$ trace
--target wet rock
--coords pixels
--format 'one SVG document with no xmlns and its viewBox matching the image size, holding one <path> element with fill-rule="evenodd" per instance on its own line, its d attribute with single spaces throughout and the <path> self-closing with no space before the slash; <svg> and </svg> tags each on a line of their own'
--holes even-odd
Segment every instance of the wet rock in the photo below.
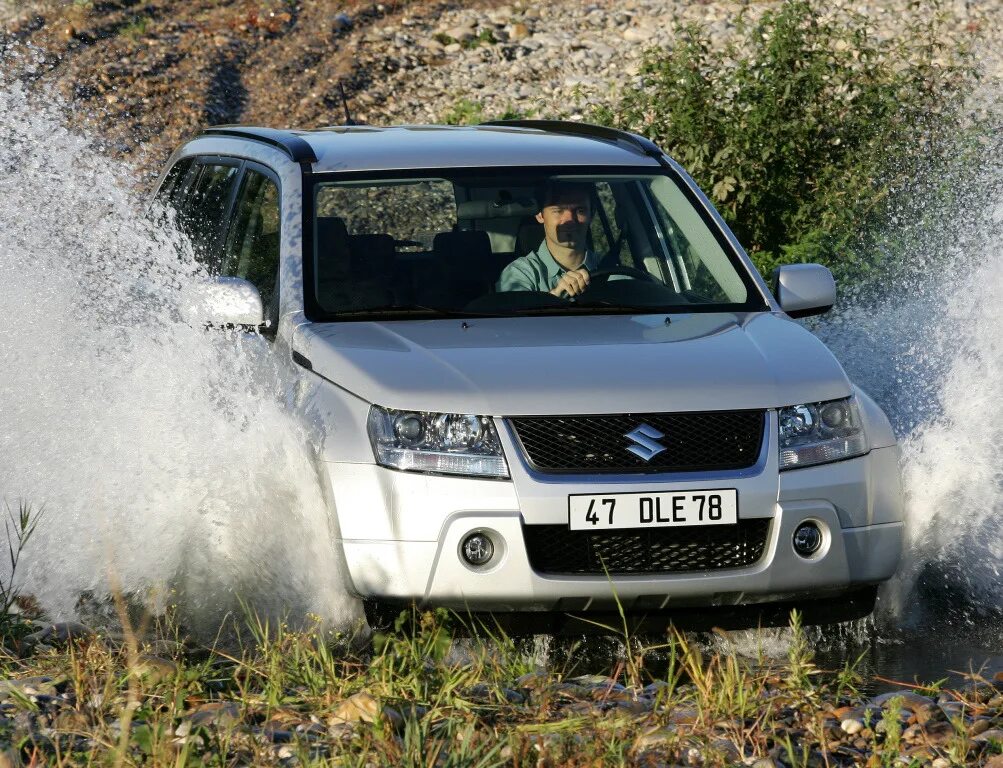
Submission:
<svg viewBox="0 0 1003 768">
<path fill-rule="evenodd" d="M 240 720 L 240 706 L 234 702 L 212 702 L 203 705 L 190 712 L 187 718 L 192 727 L 206 727 L 210 726 L 231 727 L 237 724 Z"/>
<path fill-rule="evenodd" d="M 337 14 L 332 21 L 332 31 L 340 32 L 351 28 L 353 23 L 351 17 L 346 13 L 342 12 Z"/>
<path fill-rule="evenodd" d="M 260 733 L 272 743 L 281 744 L 290 743 L 293 739 L 293 732 L 288 730 L 272 727 L 267 725 L 260 729 Z"/>
<path fill-rule="evenodd" d="M 88 640 L 96 637 L 95 631 L 80 622 L 62 622 L 48 625 L 41 629 L 24 637 L 23 642 L 28 648 L 36 648 L 42 644 L 53 647 L 61 647 L 74 640 Z"/>
<path fill-rule="evenodd" d="M 990 719 L 977 719 L 968 727 L 968 734 L 973 737 L 981 734 L 990 729 L 991 723 Z"/>
<path fill-rule="evenodd" d="M 870 700 L 870 705 L 886 709 L 892 704 L 893 700 L 898 700 L 901 708 L 914 713 L 918 709 L 932 707 L 935 703 L 932 699 L 908 690 L 900 690 L 879 695 Z"/>
<path fill-rule="evenodd" d="M 668 682 L 660 680 L 656 680 L 643 688 L 642 691 L 645 695 L 655 698 L 664 690 L 667 691 L 672 689 Z"/>
<path fill-rule="evenodd" d="M 668 743 L 677 738 L 676 728 L 673 725 L 668 727 L 660 728 L 641 733 L 634 741 L 634 750 L 641 751 L 656 748 Z"/>
<path fill-rule="evenodd" d="M 717 738 L 710 741 L 710 745 L 717 754 L 724 757 L 729 765 L 741 761 L 742 754 L 738 747 L 730 740 Z"/>
</svg>

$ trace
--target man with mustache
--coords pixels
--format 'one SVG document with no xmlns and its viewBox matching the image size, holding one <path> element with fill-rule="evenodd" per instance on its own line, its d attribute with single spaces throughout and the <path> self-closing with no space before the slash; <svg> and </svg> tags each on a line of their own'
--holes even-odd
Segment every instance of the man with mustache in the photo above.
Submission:
<svg viewBox="0 0 1003 768">
<path fill-rule="evenodd" d="M 537 195 L 540 210 L 535 219 L 544 226 L 545 238 L 536 250 L 511 262 L 503 271 L 497 285 L 497 292 L 518 291 L 545 291 L 557 296 L 575 297 L 585 291 L 589 284 L 590 272 L 597 268 L 599 257 L 585 246 L 592 217 L 591 184 L 564 182 L 548 182 Z"/>
</svg>

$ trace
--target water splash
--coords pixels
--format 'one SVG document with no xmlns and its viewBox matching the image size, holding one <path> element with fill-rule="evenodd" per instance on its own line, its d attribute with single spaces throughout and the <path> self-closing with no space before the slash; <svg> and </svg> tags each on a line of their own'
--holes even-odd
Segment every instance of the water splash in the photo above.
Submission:
<svg viewBox="0 0 1003 768">
<path fill-rule="evenodd" d="M 265 353 L 268 342 L 256 336 L 203 331 L 180 320 L 202 275 L 188 247 L 169 226 L 155 226 L 142 214 L 146 203 L 134 189 L 130 169 L 99 154 L 89 140 L 66 130 L 59 101 L 0 78 L 0 307 L 6 326 L 0 354 L 0 497 L 13 504 L 22 499 L 45 511 L 17 575 L 25 593 L 31 593 L 53 619 L 75 616 L 81 595 L 106 596 L 115 585 L 155 610 L 177 600 L 189 625 L 212 633 L 239 595 L 257 611 L 272 617 L 318 615 L 329 627 L 346 628 L 359 618 L 359 607 L 347 595 L 309 442 L 279 401 L 289 387 Z"/>
<path fill-rule="evenodd" d="M 908 538 L 902 568 L 886 594 L 887 616 L 900 626 L 914 629 L 945 620 L 968 631 L 1000 637 L 1003 632 L 1003 582 L 999 579 L 1003 555 L 1003 423 L 997 415 L 1003 391 L 1003 143 L 997 135 L 986 141 L 974 161 L 950 179 L 940 179 L 926 202 L 915 200 L 889 229 L 887 237 L 906 247 L 911 262 L 873 295 L 854 301 L 816 330 L 845 365 L 850 376 L 877 398 L 891 418 L 902 443 Z"/>
</svg>

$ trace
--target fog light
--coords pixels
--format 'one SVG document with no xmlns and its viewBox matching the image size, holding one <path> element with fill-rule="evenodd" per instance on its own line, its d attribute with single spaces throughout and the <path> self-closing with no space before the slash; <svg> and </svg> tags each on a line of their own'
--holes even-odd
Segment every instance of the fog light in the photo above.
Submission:
<svg viewBox="0 0 1003 768">
<path fill-rule="evenodd" d="M 809 557 L 819 550 L 822 544 L 823 538 L 822 533 L 817 524 L 813 522 L 804 522 L 798 526 L 793 535 L 793 545 L 796 552 L 803 557 Z"/>
<path fill-rule="evenodd" d="M 475 533 L 468 536 L 464 541 L 462 547 L 462 554 L 465 560 L 470 564 L 474 566 L 482 566 L 488 563 L 493 557 L 495 548 L 493 543 L 490 537 L 483 533 Z"/>
</svg>

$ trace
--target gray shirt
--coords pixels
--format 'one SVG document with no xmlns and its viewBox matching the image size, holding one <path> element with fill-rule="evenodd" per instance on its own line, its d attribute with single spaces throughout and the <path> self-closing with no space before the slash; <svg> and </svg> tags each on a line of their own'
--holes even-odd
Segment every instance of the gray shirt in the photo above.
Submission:
<svg viewBox="0 0 1003 768">
<path fill-rule="evenodd" d="M 520 291 L 541 291 L 548 292 L 554 288 L 567 270 L 556 261 L 549 250 L 545 239 L 536 250 L 511 262 L 502 272 L 497 284 L 497 292 Z M 587 250 L 583 265 L 590 271 L 595 271 L 599 261 L 597 254 Z"/>
</svg>

